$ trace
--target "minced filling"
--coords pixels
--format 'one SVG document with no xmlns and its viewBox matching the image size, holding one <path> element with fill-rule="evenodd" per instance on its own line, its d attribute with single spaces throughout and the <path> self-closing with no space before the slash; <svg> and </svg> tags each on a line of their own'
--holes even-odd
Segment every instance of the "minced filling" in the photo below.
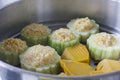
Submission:
<svg viewBox="0 0 120 80">
<path fill-rule="evenodd" d="M 93 25 L 91 21 L 88 17 L 83 18 L 77 19 L 73 25 L 73 28 L 79 32 L 82 32 L 90 30 L 92 27 L 93 29 Z"/>
<path fill-rule="evenodd" d="M 51 35 L 52 39 L 53 39 L 65 42 L 68 41 L 73 40 L 75 37 L 73 33 L 68 29 L 62 28 L 59 29 L 52 33 L 54 34 Z"/>
<path fill-rule="evenodd" d="M 48 46 L 36 45 L 31 47 L 23 54 L 23 55 L 21 59 L 23 63 L 24 62 L 26 64 L 30 65 L 34 67 L 38 67 L 51 64 L 54 62 L 55 62 L 56 58 L 57 60 L 57 56 L 58 56 L 56 51 L 52 48 Z"/>
<path fill-rule="evenodd" d="M 1 49 L 5 51 L 8 51 L 18 53 L 22 52 L 26 49 L 24 48 L 27 48 L 26 42 L 19 39 L 16 39 L 11 38 L 4 40 L 2 43 Z"/>
<path fill-rule="evenodd" d="M 116 40 L 114 36 L 112 34 L 108 34 L 108 33 L 103 32 L 101 33 L 95 34 L 94 39 L 93 39 L 96 44 L 100 46 L 106 47 L 113 46 L 115 43 L 116 45 Z"/>
<path fill-rule="evenodd" d="M 41 37 L 46 35 L 50 33 L 48 31 L 46 27 L 47 26 L 45 26 L 42 24 L 33 23 L 29 25 L 24 28 L 23 29 L 21 33 L 24 35 L 26 35 L 26 36 L 34 38 L 35 37 Z"/>
</svg>

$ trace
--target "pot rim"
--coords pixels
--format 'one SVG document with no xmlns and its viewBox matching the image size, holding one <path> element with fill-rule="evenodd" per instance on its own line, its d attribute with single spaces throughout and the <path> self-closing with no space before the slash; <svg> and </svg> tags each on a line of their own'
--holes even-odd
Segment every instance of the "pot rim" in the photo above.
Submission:
<svg viewBox="0 0 120 80">
<path fill-rule="evenodd" d="M 11 65 L 0 60 L 0 66 L 8 70 L 18 73 L 24 73 L 36 76 L 45 77 L 49 78 L 53 78 L 66 79 L 80 79 L 93 78 L 98 78 L 105 77 L 113 75 L 120 74 L 120 70 L 114 71 L 108 73 L 104 73 L 100 74 L 91 75 L 77 76 L 60 76 L 56 75 L 46 74 L 35 72 L 30 71 L 19 68 Z M 2 10 L 8 7 L 13 4 L 17 3 L 18 2 L 22 0 L 17 0 L 17 1 L 4 5 L 4 7 L 1 7 L 0 5 L 0 10 Z M 115 2 L 120 3 L 120 0 L 108 0 L 111 1 Z"/>
<path fill-rule="evenodd" d="M 0 60 L 0 66 L 7 69 L 8 70 L 19 73 L 24 73 L 36 76 L 42 77 L 53 78 L 66 79 L 76 79 L 80 78 L 78 79 L 91 78 L 97 78 L 109 76 L 118 74 L 119 72 L 120 74 L 120 70 L 109 72 L 111 73 L 105 73 L 92 75 L 88 75 L 78 76 L 60 76 L 56 75 L 46 74 L 35 72 L 30 71 L 19 68 L 6 63 Z"/>
</svg>

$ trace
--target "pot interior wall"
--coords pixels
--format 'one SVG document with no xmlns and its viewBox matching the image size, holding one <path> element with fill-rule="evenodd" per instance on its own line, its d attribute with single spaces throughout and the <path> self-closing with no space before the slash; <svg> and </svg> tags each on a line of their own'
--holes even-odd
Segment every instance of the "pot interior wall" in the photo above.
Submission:
<svg viewBox="0 0 120 80">
<path fill-rule="evenodd" d="M 55 29 L 60 27 L 63 26 L 65 27 L 67 22 L 72 19 L 74 18 L 83 17 L 88 17 L 95 20 L 96 22 L 100 24 L 100 28 L 102 31 L 106 31 L 112 33 L 114 33 L 120 35 L 120 3 L 115 0 L 17 0 L 17 2 L 11 4 L 5 7 L 0 10 L 0 41 L 9 37 L 14 36 L 14 37 L 18 36 L 21 29 L 26 25 L 34 22 L 47 24 L 50 28 Z M 104 79 L 101 78 L 99 79 L 97 77 L 87 78 L 80 79 L 85 80 L 106 80 L 113 80 L 114 77 L 115 80 L 119 80 L 119 74 L 115 75 L 113 75 L 115 76 L 111 78 L 111 77 L 104 76 Z M 21 74 L 19 73 L 16 75 L 20 77 Z M 68 80 L 62 78 L 59 80 Z M 77 79 L 77 78 L 74 80 L 80 80 L 79 78 Z M 13 74 L 16 74 L 16 72 L 13 72 Z M 14 76 L 10 75 L 9 76 L 13 77 Z M 22 77 L 23 77 L 23 75 L 22 73 Z M 28 75 L 26 74 L 24 74 L 24 75 Z M 72 77 L 71 80 L 73 80 Z M 8 75 L 6 76 L 8 77 Z M 20 80 L 21 78 L 20 79 L 17 80 Z M 68 79 L 70 80 L 70 78 Z M 35 78 L 34 80 L 36 80 Z M 10 71 L 9 72 L 10 74 Z"/>
<path fill-rule="evenodd" d="M 103 29 L 113 33 L 120 33 L 120 28 L 119 24 L 120 18 L 120 7 L 119 3 L 111 0 L 74 0 L 76 1 L 70 0 L 33 0 L 20 0 L 15 3 L 8 6 L 0 10 L 0 40 L 2 40 L 5 38 L 12 36 L 12 35 L 17 33 L 26 25 L 33 22 L 55 22 L 68 21 L 71 19 L 81 17 L 86 17 L 86 16 L 96 20 L 97 22 L 101 24 L 101 29 Z M 3 35 L 4 33 L 4 37 Z"/>
</svg>

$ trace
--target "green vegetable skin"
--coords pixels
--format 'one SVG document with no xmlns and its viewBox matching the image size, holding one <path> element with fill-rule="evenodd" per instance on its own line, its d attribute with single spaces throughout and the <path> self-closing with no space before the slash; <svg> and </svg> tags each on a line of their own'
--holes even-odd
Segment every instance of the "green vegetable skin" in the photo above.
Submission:
<svg viewBox="0 0 120 80">
<path fill-rule="evenodd" d="M 39 44 L 43 45 L 47 45 L 48 43 L 48 35 L 42 37 L 34 38 L 29 37 L 22 34 L 21 33 L 21 38 L 26 41 L 28 46 L 31 46 Z"/>
<path fill-rule="evenodd" d="M 48 34 L 47 34 L 43 36 L 33 37 L 35 36 L 31 37 L 29 36 L 24 34 L 24 33 L 21 32 L 21 39 L 25 40 L 26 41 L 28 46 L 31 46 L 39 44 L 43 45 L 47 45 L 48 43 L 48 38 L 51 32 L 51 28 L 50 30 L 46 25 L 45 27 L 47 30 Z"/>
<path fill-rule="evenodd" d="M 120 46 L 118 44 L 120 44 L 120 38 L 118 38 L 118 43 L 116 44 L 119 46 L 114 46 L 114 45 L 110 47 L 102 47 L 100 46 L 95 44 L 92 40 L 94 37 L 94 35 L 93 35 L 89 37 L 87 41 L 87 46 L 90 52 L 91 57 L 96 60 L 109 59 L 115 59 L 115 60 L 119 59 L 120 53 Z"/>
<path fill-rule="evenodd" d="M 14 66 L 19 65 L 19 54 L 15 54 L 14 52 L 2 51 L 0 51 L 0 60 L 2 60 L 12 65 L 16 65 Z"/>
<path fill-rule="evenodd" d="M 74 45 L 78 43 L 79 43 L 79 37 L 75 36 L 75 39 L 70 41 L 64 42 L 53 39 L 52 40 L 51 36 L 49 42 L 50 40 L 50 46 L 54 48 L 58 53 L 60 55 L 62 55 L 63 52 L 66 47 Z"/>
<path fill-rule="evenodd" d="M 11 51 L 4 49 L 2 49 L 3 45 L 1 41 L 0 46 L 0 60 L 2 60 L 12 65 L 17 66 L 20 64 L 19 57 L 19 55 L 27 49 L 27 45 L 25 44 L 24 48 L 23 46 L 23 51 L 19 52 L 20 51 L 14 52 L 16 51 Z M 5 45 L 8 46 L 10 45 Z M 17 44 L 16 46 L 18 46 Z"/>
<path fill-rule="evenodd" d="M 35 67 L 25 64 L 23 64 L 25 63 L 21 61 L 21 67 L 24 69 L 36 72 L 48 74 L 57 74 L 59 70 L 59 63 L 60 57 L 59 55 L 56 61 L 55 59 L 55 62 L 51 64 L 42 66 L 40 67 Z M 21 56 L 20 54 L 20 59 L 21 59 L 23 54 Z"/>
<path fill-rule="evenodd" d="M 93 23 L 94 27 L 88 31 L 82 32 L 78 32 L 78 31 L 74 29 L 72 25 L 74 24 L 77 19 L 74 19 L 70 21 L 67 25 L 68 28 L 74 33 L 80 37 L 82 38 L 80 38 L 82 43 L 86 43 L 86 42 L 90 35 L 94 34 L 99 32 L 99 25 L 94 22 L 96 21 L 92 20 L 90 21 Z M 79 18 L 78 17 L 78 19 L 79 19 Z"/>
</svg>

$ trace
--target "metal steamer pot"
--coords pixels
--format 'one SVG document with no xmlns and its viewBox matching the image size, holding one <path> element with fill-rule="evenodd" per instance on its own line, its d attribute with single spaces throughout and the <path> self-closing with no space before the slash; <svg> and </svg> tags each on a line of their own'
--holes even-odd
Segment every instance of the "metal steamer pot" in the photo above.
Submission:
<svg viewBox="0 0 120 80">
<path fill-rule="evenodd" d="M 19 33 L 22 28 L 26 25 L 34 22 L 41 23 L 41 22 L 47 25 L 52 29 L 56 29 L 62 26 L 65 26 L 67 22 L 71 19 L 79 17 L 85 17 L 87 16 L 95 20 L 96 20 L 96 22 L 100 24 L 100 28 L 102 31 L 106 31 L 112 33 L 116 33 L 114 34 L 120 35 L 120 0 L 0 0 L 0 41 L 9 37 L 15 37 L 19 36 Z M 0 80 L 120 80 L 120 71 L 116 71 L 114 72 L 96 75 L 88 76 L 89 75 L 81 76 L 68 76 L 68 77 L 53 75 L 47 74 L 43 74 L 29 71 L 18 68 L 8 64 L 2 61 L 0 61 Z"/>
</svg>

